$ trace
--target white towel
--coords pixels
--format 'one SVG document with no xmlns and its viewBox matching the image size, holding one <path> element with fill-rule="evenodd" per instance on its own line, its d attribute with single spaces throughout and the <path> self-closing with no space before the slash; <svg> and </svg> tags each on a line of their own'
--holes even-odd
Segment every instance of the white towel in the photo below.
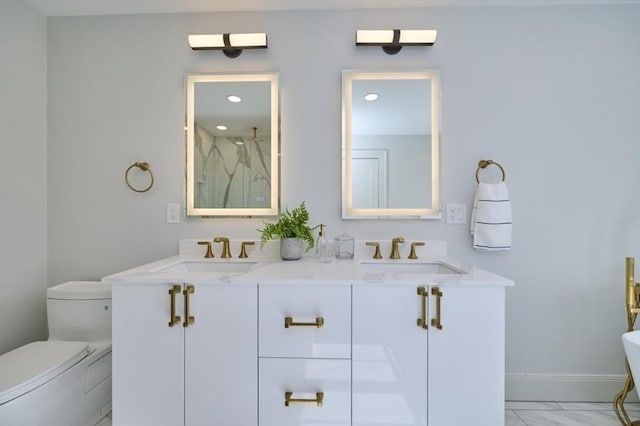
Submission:
<svg viewBox="0 0 640 426">
<path fill-rule="evenodd" d="M 507 250 L 511 249 L 512 221 L 511 206 L 507 188 L 504 182 L 497 183 L 479 183 L 476 191 L 470 224 L 470 230 L 473 237 L 473 248 L 486 251 Z"/>
</svg>

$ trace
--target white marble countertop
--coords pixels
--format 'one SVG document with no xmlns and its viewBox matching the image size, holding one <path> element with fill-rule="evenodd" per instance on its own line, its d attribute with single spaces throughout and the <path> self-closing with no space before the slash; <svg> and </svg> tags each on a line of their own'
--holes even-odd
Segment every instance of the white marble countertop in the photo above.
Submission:
<svg viewBox="0 0 640 426">
<path fill-rule="evenodd" d="M 370 247 L 365 250 L 364 242 L 356 242 L 355 259 L 336 259 L 329 263 L 324 263 L 309 253 L 300 260 L 290 261 L 280 260 L 273 246 L 261 250 L 259 246 L 251 248 L 248 259 L 233 258 L 224 260 L 218 257 L 207 259 L 201 254 L 202 246 L 197 247 L 197 240 L 182 240 L 180 244 L 181 254 L 163 259 L 106 277 L 102 280 L 116 285 L 129 282 L 144 283 L 166 283 L 187 282 L 195 284 L 211 283 L 260 284 L 278 283 L 283 284 L 333 284 L 372 285 L 389 283 L 398 284 L 413 284 L 417 282 L 447 286 L 514 286 L 513 281 L 472 265 L 467 265 L 453 258 L 445 256 L 446 247 L 433 242 L 427 244 L 431 251 L 423 250 L 416 261 L 407 259 L 405 255 L 399 260 L 382 259 L 376 260 L 371 258 Z M 202 269 L 212 270 L 205 272 L 180 271 L 180 265 L 186 263 L 195 263 Z M 437 270 L 439 265 L 443 265 L 450 273 L 420 272 L 421 266 L 434 266 Z M 240 244 L 232 244 L 232 253 L 239 252 L 233 248 Z"/>
</svg>

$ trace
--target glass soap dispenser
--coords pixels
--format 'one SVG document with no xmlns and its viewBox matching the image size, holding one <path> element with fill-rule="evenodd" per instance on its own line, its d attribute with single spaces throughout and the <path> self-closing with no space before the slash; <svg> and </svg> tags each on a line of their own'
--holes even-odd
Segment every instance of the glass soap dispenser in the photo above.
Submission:
<svg viewBox="0 0 640 426">
<path fill-rule="evenodd" d="M 316 257 L 321 257 L 322 253 L 322 248 L 326 242 L 325 234 L 324 231 L 324 227 L 327 226 L 323 224 L 319 224 L 320 230 L 315 242 L 315 249 Z"/>
<path fill-rule="evenodd" d="M 336 257 L 339 259 L 352 259 L 354 256 L 354 237 L 349 235 L 345 232 L 335 238 L 337 246 L 337 252 Z"/>
</svg>

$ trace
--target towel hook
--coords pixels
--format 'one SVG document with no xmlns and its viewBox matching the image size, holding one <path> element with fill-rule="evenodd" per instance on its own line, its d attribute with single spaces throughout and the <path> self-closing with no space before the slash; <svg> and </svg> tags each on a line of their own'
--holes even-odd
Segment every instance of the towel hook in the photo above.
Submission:
<svg viewBox="0 0 640 426">
<path fill-rule="evenodd" d="M 141 193 L 146 192 L 150 190 L 154 183 L 154 177 L 152 172 L 151 172 L 149 164 L 146 162 L 136 162 L 127 168 L 125 175 L 125 181 L 128 187 L 132 190 L 136 192 Z M 146 188 L 142 189 L 138 189 L 134 187 L 130 184 L 128 175 L 130 170 L 135 167 L 140 168 L 141 170 L 149 173 L 150 177 L 150 183 Z"/>
<path fill-rule="evenodd" d="M 480 160 L 475 174 L 477 183 L 479 183 L 479 173 L 480 169 L 484 169 L 490 165 L 494 165 L 498 167 L 500 170 L 502 174 L 502 181 L 504 181 L 506 176 L 504 168 L 498 163 L 492 160 Z"/>
</svg>

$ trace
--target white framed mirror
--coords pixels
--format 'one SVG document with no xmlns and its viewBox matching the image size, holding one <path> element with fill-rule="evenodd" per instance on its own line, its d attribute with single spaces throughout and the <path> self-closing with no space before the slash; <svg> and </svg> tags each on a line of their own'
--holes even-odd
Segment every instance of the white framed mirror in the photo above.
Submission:
<svg viewBox="0 0 640 426">
<path fill-rule="evenodd" d="M 187 216 L 274 216 L 278 214 L 279 200 L 279 73 L 246 73 L 242 74 L 186 74 L 186 150 L 187 154 L 186 193 Z"/>
<path fill-rule="evenodd" d="M 418 218 L 423 219 L 441 219 L 439 146 L 440 140 L 440 73 L 433 70 L 407 71 L 360 71 L 348 70 L 342 72 L 342 92 L 343 96 L 342 113 L 342 218 L 347 219 Z"/>
</svg>

